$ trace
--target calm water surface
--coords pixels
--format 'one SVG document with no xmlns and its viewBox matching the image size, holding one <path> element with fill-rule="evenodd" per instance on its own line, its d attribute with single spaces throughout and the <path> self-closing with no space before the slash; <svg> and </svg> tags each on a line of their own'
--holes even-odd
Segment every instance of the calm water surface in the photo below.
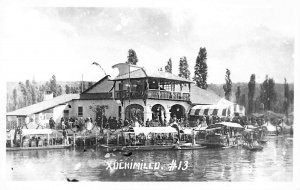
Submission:
<svg viewBox="0 0 300 190">
<path fill-rule="evenodd" d="M 285 137 L 268 137 L 268 143 L 264 145 L 263 151 L 254 152 L 241 148 L 215 149 L 184 150 L 172 151 L 146 151 L 134 152 L 130 157 L 126 157 L 117 152 L 108 158 L 105 158 L 105 152 L 98 148 L 81 149 L 55 150 L 45 150 L 6 152 L 7 176 L 8 180 L 16 180 L 20 181 L 29 180 L 47 180 L 66 181 L 66 177 L 71 179 L 75 178 L 81 181 L 292 181 L 293 167 L 293 143 Z M 160 162 L 160 170 L 123 170 L 107 169 L 107 162 L 140 162 L 149 163 Z M 183 167 L 169 171 L 169 167 L 174 159 L 178 167 L 181 160 Z M 186 171 L 183 165 L 184 161 L 189 162 Z"/>
</svg>

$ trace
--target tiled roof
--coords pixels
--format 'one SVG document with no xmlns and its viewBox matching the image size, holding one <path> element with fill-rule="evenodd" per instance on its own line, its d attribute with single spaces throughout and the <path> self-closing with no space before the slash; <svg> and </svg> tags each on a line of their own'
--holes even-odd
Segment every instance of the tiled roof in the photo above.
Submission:
<svg viewBox="0 0 300 190">
<path fill-rule="evenodd" d="M 48 109 L 50 109 L 58 105 L 60 105 L 68 102 L 74 99 L 79 99 L 79 94 L 63 94 L 52 99 L 40 102 L 23 108 L 10 112 L 5 115 L 10 116 L 26 116 L 32 114 L 38 113 Z"/>
<path fill-rule="evenodd" d="M 146 78 L 146 77 L 153 78 L 157 78 L 170 80 L 179 81 L 185 82 L 192 83 L 192 81 L 178 76 L 167 72 L 162 71 L 148 72 L 144 69 L 137 69 L 139 70 L 131 71 L 130 73 L 130 77 L 131 79 Z M 114 80 L 121 80 L 128 79 L 129 77 L 129 73 L 125 73 L 127 74 L 120 75 L 113 79 Z"/>
</svg>

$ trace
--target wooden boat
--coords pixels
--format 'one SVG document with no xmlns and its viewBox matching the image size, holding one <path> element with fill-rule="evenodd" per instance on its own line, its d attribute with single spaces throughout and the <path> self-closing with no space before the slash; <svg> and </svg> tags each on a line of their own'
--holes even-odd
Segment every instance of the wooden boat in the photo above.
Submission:
<svg viewBox="0 0 300 190">
<path fill-rule="evenodd" d="M 194 150 L 206 148 L 205 146 L 195 145 L 191 146 L 180 146 L 180 149 L 176 149 L 179 150 Z"/>
<path fill-rule="evenodd" d="M 263 150 L 263 146 L 259 145 L 255 145 L 251 146 L 247 145 L 243 145 L 243 149 L 244 148 L 251 151 L 259 151 Z"/>
<path fill-rule="evenodd" d="M 205 146 L 209 148 L 218 148 L 231 147 L 232 144 L 230 144 L 231 143 L 234 141 L 235 141 L 236 137 L 230 138 L 229 136 L 229 145 L 228 144 L 228 137 L 224 133 L 225 128 L 233 130 L 231 129 L 233 129 L 241 131 L 245 129 L 239 124 L 230 122 L 220 122 L 222 123 L 217 123 L 207 128 L 206 131 L 208 134 L 207 136 L 206 134 L 205 140 L 202 142 L 201 143 L 202 146 Z"/>
<path fill-rule="evenodd" d="M 13 151 L 28 150 L 40 150 L 55 149 L 64 149 L 69 148 L 73 145 L 48 145 L 50 146 L 34 147 L 8 147 L 7 146 L 6 151 Z"/>
</svg>

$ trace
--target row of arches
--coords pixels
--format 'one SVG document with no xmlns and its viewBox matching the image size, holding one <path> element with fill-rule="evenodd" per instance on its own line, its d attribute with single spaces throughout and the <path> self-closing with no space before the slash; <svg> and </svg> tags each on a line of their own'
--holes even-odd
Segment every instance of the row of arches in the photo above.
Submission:
<svg viewBox="0 0 300 190">
<path fill-rule="evenodd" d="M 130 120 L 137 120 L 144 121 L 144 107 L 138 104 L 132 104 L 128 106 L 127 106 L 125 110 L 125 119 Z M 152 118 L 149 118 L 155 121 L 158 121 L 162 123 L 167 118 L 166 111 L 165 107 L 163 105 L 159 104 L 155 104 L 151 109 L 152 114 Z M 171 117 L 173 118 L 174 116 L 179 119 L 185 117 L 185 111 L 186 113 L 185 107 L 179 104 L 174 104 L 176 105 L 172 105 L 169 111 Z"/>
</svg>

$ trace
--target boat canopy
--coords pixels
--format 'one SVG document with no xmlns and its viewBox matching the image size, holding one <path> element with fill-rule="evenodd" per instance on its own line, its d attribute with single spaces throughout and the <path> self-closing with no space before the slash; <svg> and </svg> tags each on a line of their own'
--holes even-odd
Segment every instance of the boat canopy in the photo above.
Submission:
<svg viewBox="0 0 300 190">
<path fill-rule="evenodd" d="M 237 104 L 218 104 L 214 105 L 197 105 L 191 108 L 190 111 L 189 115 L 194 116 L 207 116 L 212 115 L 221 117 L 232 116 L 235 114 L 233 113 L 238 113 L 241 115 L 245 115 L 245 109 L 244 107 Z"/>
<path fill-rule="evenodd" d="M 132 128 L 135 134 L 139 134 L 144 133 L 142 134 L 148 135 L 150 133 L 178 133 L 176 129 L 172 127 L 134 127 Z"/>
<path fill-rule="evenodd" d="M 45 135 L 52 134 L 53 131 L 50 129 L 23 129 L 22 132 L 23 137 L 25 135 Z"/>
<path fill-rule="evenodd" d="M 245 128 L 241 125 L 237 123 L 229 122 L 219 122 L 221 123 L 216 123 L 216 125 L 223 125 L 228 127 L 237 128 L 243 128 L 241 129 Z"/>
</svg>

